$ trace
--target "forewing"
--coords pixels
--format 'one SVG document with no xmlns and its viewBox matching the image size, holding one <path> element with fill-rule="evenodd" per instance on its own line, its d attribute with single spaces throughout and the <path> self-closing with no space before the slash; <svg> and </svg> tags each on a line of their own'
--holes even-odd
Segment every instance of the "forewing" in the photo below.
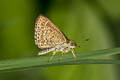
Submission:
<svg viewBox="0 0 120 80">
<path fill-rule="evenodd" d="M 59 44 L 62 44 L 67 41 L 67 38 L 61 30 L 60 32 L 60 29 L 53 24 L 49 19 L 41 15 L 37 18 L 35 25 L 35 44 L 38 45 L 39 48 L 49 48 L 54 47 Z"/>
</svg>

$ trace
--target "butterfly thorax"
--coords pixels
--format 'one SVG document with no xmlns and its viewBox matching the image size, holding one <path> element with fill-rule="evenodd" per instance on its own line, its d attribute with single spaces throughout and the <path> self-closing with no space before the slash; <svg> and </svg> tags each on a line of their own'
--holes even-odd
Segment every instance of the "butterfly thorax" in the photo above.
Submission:
<svg viewBox="0 0 120 80">
<path fill-rule="evenodd" d="M 68 41 L 68 42 L 58 45 L 55 46 L 56 51 L 67 52 L 68 52 L 72 49 L 76 47 L 76 43 L 72 42 L 73 41 Z"/>
</svg>

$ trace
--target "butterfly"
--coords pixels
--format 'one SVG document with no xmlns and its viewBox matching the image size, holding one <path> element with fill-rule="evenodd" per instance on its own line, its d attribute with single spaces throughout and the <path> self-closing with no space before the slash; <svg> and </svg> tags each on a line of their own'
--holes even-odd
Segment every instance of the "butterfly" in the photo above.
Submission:
<svg viewBox="0 0 120 80">
<path fill-rule="evenodd" d="M 65 53 L 71 51 L 74 58 L 76 59 L 76 56 L 74 52 L 74 48 L 78 45 L 76 43 L 69 39 L 67 37 L 61 30 L 46 17 L 42 15 L 40 15 L 37 19 L 35 23 L 35 33 L 34 37 L 35 39 L 35 43 L 38 47 L 42 49 L 38 54 L 38 55 L 42 55 L 46 54 L 50 52 L 54 52 L 53 53 L 49 60 L 50 61 L 52 60 L 56 53 L 57 52 L 62 52 L 62 54 L 59 59 L 61 60 L 61 59 L 64 54 Z"/>
</svg>

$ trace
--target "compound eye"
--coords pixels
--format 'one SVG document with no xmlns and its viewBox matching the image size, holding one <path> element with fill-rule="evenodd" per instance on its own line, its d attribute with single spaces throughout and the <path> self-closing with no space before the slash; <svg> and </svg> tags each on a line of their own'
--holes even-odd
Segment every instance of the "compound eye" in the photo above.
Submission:
<svg viewBox="0 0 120 80">
<path fill-rule="evenodd" d="M 73 43 L 72 41 L 71 46 L 77 46 L 77 45 L 74 41 Z"/>
</svg>

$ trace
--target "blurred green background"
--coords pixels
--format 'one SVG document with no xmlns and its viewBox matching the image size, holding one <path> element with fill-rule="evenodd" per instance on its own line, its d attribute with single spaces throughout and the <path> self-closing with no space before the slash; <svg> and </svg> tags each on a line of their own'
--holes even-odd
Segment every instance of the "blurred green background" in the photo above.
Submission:
<svg viewBox="0 0 120 80">
<path fill-rule="evenodd" d="M 97 50 L 110 48 L 119 47 L 120 45 L 120 35 L 119 37 L 120 31 L 120 0 L 0 0 L 0 60 L 23 58 L 24 57 L 28 57 L 37 56 L 37 52 L 40 50 L 34 43 L 34 27 L 35 21 L 38 15 L 42 14 L 46 16 L 56 24 L 68 37 L 69 38 L 74 41 L 79 45 L 81 46 L 81 48 L 77 48 L 75 52 L 83 52 Z M 66 66 L 49 67 L 32 69 L 32 70 L 21 71 L 4 73 L 0 73 L 0 80 L 118 80 L 120 79 L 119 74 L 120 74 L 120 70 L 119 65 L 108 65 L 88 64 L 90 65 L 85 64 L 84 65 Z M 91 39 L 87 42 L 83 42 L 87 38 Z M 119 58 L 119 55 L 117 55 L 112 58 Z M 104 57 L 107 58 L 111 58 L 109 57 Z M 52 54 L 48 54 L 46 55 L 50 55 Z"/>
</svg>

